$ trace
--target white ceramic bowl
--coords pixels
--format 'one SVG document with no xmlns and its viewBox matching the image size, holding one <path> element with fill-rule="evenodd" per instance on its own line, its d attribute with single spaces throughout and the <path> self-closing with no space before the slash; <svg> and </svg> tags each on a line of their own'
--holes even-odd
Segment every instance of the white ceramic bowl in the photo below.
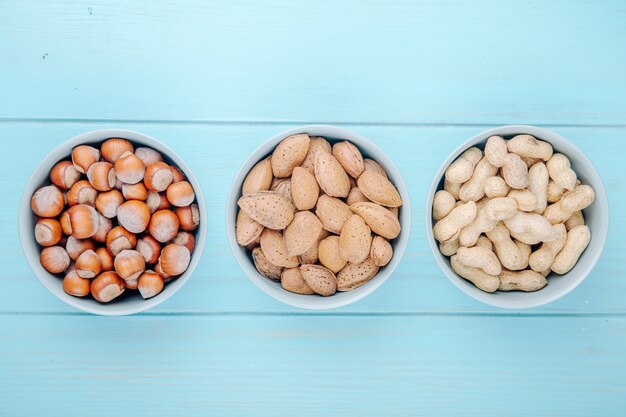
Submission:
<svg viewBox="0 0 626 417">
<path fill-rule="evenodd" d="M 344 306 L 360 300 L 373 292 L 387 280 L 399 263 L 407 246 L 411 224 L 411 210 L 408 192 L 399 172 L 390 159 L 374 144 L 367 138 L 349 130 L 337 127 L 325 125 L 309 125 L 294 128 L 280 133 L 270 139 L 254 151 L 242 166 L 233 183 L 229 196 L 226 209 L 226 224 L 229 241 L 232 251 L 237 261 L 248 277 L 262 290 L 267 294 L 280 301 L 293 306 L 308 309 L 329 309 Z M 255 164 L 270 154 L 281 140 L 287 137 L 299 133 L 306 133 L 312 136 L 323 136 L 332 143 L 337 141 L 346 140 L 350 141 L 358 147 L 364 157 L 370 158 L 378 162 L 386 171 L 390 180 L 397 188 L 403 200 L 403 205 L 399 211 L 399 219 L 402 229 L 400 235 L 391 242 L 394 252 L 393 257 L 389 264 L 382 268 L 374 278 L 364 285 L 354 290 L 346 292 L 339 292 L 329 297 L 323 297 L 316 295 L 302 295 L 289 292 L 283 289 L 279 283 L 271 281 L 259 274 L 254 265 L 250 251 L 238 245 L 236 240 L 235 227 L 238 210 L 237 202 L 241 195 L 242 184 L 247 174 Z"/>
<path fill-rule="evenodd" d="M 601 178 L 589 159 L 572 143 L 556 133 L 536 127 L 521 125 L 499 127 L 482 132 L 463 143 L 445 161 L 435 176 L 427 199 L 425 218 L 429 245 L 439 266 L 452 283 L 464 292 L 477 300 L 493 306 L 505 308 L 528 308 L 547 304 L 564 296 L 580 284 L 590 273 L 600 257 L 604 247 L 608 233 L 609 213 L 607 196 Z M 471 283 L 458 276 L 451 267 L 449 259 L 441 254 L 433 234 L 432 208 L 434 195 L 438 190 L 443 189 L 444 173 L 448 166 L 463 152 L 470 147 L 477 146 L 482 149 L 488 137 L 498 135 L 509 138 L 517 134 L 530 134 L 551 144 L 556 152 L 562 153 L 570 159 L 572 168 L 582 183 L 592 186 L 596 194 L 595 201 L 583 211 L 586 223 L 591 230 L 591 241 L 574 268 L 565 275 L 550 274 L 547 287 L 535 292 L 503 292 L 487 293 L 480 290 Z"/>
<path fill-rule="evenodd" d="M 39 280 L 49 291 L 68 304 L 84 311 L 100 315 L 125 315 L 137 313 L 151 308 L 161 303 L 170 297 L 184 285 L 191 275 L 199 262 L 206 241 L 207 225 L 207 213 L 200 186 L 187 165 L 172 150 L 155 139 L 146 135 L 134 131 L 115 129 L 105 129 L 83 133 L 67 141 L 49 153 L 34 171 L 26 186 L 22 196 L 19 212 L 19 233 L 21 246 L 29 265 Z M 195 240 L 195 246 L 188 269 L 181 276 L 167 284 L 162 292 L 155 297 L 145 300 L 137 293 L 130 295 L 123 294 L 120 298 L 109 303 L 100 303 L 90 297 L 80 298 L 68 295 L 62 289 L 62 279 L 48 272 L 40 265 L 39 258 L 41 249 L 34 238 L 34 228 L 36 219 L 30 208 L 30 200 L 33 193 L 40 187 L 49 183 L 49 172 L 58 161 L 70 158 L 72 148 L 81 144 L 97 144 L 110 137 L 119 137 L 128 139 L 137 145 L 150 147 L 160 152 L 168 162 L 173 164 L 181 169 L 194 189 L 201 219 L 200 226 L 196 231 Z"/>
</svg>

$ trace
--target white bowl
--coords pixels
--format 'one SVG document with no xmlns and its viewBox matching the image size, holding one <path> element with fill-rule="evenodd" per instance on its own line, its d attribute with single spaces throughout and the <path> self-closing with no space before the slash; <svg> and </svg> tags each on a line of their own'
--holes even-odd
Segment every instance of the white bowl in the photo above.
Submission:
<svg viewBox="0 0 626 417">
<path fill-rule="evenodd" d="M 349 130 L 337 127 L 325 125 L 310 125 L 293 128 L 280 133 L 273 137 L 257 148 L 243 164 L 233 183 L 228 199 L 226 210 L 226 225 L 230 246 L 237 261 L 248 277 L 265 293 L 282 302 L 293 306 L 308 309 L 329 309 L 344 306 L 360 300 L 373 292 L 387 280 L 399 263 L 407 246 L 411 224 L 411 211 L 409 197 L 406 187 L 399 172 L 390 159 L 374 144 L 367 138 Z M 358 147 L 364 157 L 370 158 L 378 162 L 386 171 L 390 180 L 397 188 L 403 200 L 403 205 L 399 211 L 399 219 L 402 229 L 400 235 L 391 242 L 394 252 L 393 257 L 389 264 L 381 269 L 373 279 L 357 289 L 346 292 L 339 292 L 329 297 L 323 297 L 316 295 L 302 295 L 289 292 L 283 289 L 280 284 L 263 277 L 255 268 L 250 251 L 238 245 L 236 240 L 235 227 L 238 210 L 237 202 L 241 195 L 242 184 L 247 174 L 255 164 L 270 154 L 281 140 L 287 137 L 299 133 L 306 133 L 312 136 L 323 136 L 332 143 L 337 141 L 346 140 L 350 141 Z"/>
<path fill-rule="evenodd" d="M 34 171 L 26 186 L 22 196 L 19 212 L 19 233 L 21 246 L 30 267 L 41 282 L 48 290 L 66 303 L 84 311 L 100 315 L 125 315 L 137 313 L 151 308 L 161 303 L 170 297 L 184 285 L 191 275 L 199 262 L 206 240 L 207 213 L 200 186 L 188 167 L 179 156 L 175 154 L 172 150 L 155 139 L 146 135 L 134 131 L 115 129 L 106 129 L 83 133 L 67 141 L 49 153 Z M 200 226 L 196 231 L 195 240 L 195 246 L 188 269 L 181 276 L 167 284 L 162 292 L 155 297 L 145 300 L 137 293 L 130 296 L 123 295 L 119 300 L 104 304 L 97 301 L 90 297 L 80 298 L 68 295 L 62 289 L 62 279 L 48 272 L 40 265 L 39 258 L 41 249 L 34 238 L 34 228 L 36 220 L 30 206 L 30 200 L 33 193 L 40 187 L 49 183 L 49 172 L 58 161 L 70 158 L 72 148 L 81 144 L 95 144 L 112 137 L 118 137 L 127 139 L 138 145 L 150 147 L 160 152 L 166 160 L 181 169 L 194 189 L 201 219 Z"/>
<path fill-rule="evenodd" d="M 536 127 L 521 125 L 499 127 L 482 132 L 463 143 L 445 161 L 435 176 L 427 199 L 425 218 L 429 245 L 440 268 L 456 287 L 477 300 L 490 305 L 503 308 L 526 308 L 540 306 L 559 299 L 577 287 L 590 273 L 600 257 L 604 247 L 608 233 L 609 211 L 607 196 L 601 178 L 589 159 L 572 143 L 556 133 Z M 433 234 L 432 208 L 434 195 L 438 190 L 443 189 L 444 173 L 448 166 L 463 152 L 470 147 L 477 146 L 484 149 L 484 144 L 489 136 L 498 135 L 509 138 L 517 134 L 530 134 L 551 144 L 556 152 L 562 153 L 570 159 L 572 168 L 582 183 L 592 186 L 596 194 L 595 201 L 587 208 L 583 210 L 585 221 L 591 232 L 591 241 L 574 268 L 565 275 L 550 274 L 547 287 L 535 292 L 503 292 L 487 293 L 480 290 L 471 283 L 458 276 L 451 267 L 449 259 L 441 254 Z"/>
</svg>

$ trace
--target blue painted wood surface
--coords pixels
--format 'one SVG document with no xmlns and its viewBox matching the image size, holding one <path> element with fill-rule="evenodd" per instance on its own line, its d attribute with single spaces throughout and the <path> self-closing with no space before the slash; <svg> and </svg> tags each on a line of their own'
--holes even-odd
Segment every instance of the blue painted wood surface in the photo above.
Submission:
<svg viewBox="0 0 626 417">
<path fill-rule="evenodd" d="M 626 287 L 623 251 L 626 245 L 624 158 L 626 151 L 626 2 L 527 2 L 309 1 L 226 2 L 104 1 L 25 2 L 0 0 L 0 190 L 2 243 L 0 250 L 0 416 L 126 415 L 330 415 L 623 416 L 626 411 Z M 186 287 L 156 309 L 134 317 L 106 318 L 80 314 L 47 293 L 28 268 L 17 243 L 17 208 L 22 188 L 39 160 L 64 140 L 84 131 L 107 127 L 129 128 L 151 134 L 176 150 L 197 175 L 208 201 L 210 237 L 200 265 Z M 333 312 L 311 313 L 284 306 L 259 291 L 241 272 L 227 248 L 224 225 L 224 204 L 230 184 L 241 163 L 261 141 L 290 126 L 319 122 L 342 124 L 371 138 L 392 158 L 404 176 L 412 197 L 414 222 L 410 243 L 400 268 L 384 286 L 363 301 Z M 606 184 L 612 216 L 606 251 L 591 276 L 571 294 L 548 306 L 526 311 L 504 311 L 479 304 L 455 289 L 438 269 L 428 249 L 422 219 L 426 194 L 434 172 L 459 142 L 489 127 L 509 123 L 540 124 L 574 141 L 596 165 Z"/>
</svg>

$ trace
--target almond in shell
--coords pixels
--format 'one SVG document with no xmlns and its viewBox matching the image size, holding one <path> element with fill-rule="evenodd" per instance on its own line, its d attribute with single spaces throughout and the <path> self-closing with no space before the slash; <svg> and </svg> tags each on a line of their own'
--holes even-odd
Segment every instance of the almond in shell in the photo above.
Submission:
<svg viewBox="0 0 626 417">
<path fill-rule="evenodd" d="M 339 255 L 339 236 L 333 235 L 324 239 L 319 242 L 318 251 L 319 260 L 321 264 L 333 272 L 336 273 L 343 269 L 348 262 Z"/>
<path fill-rule="evenodd" d="M 310 143 L 309 150 L 304 160 L 301 165 L 303 167 L 310 171 L 312 174 L 314 173 L 316 156 L 318 152 L 324 152 L 331 153 L 331 145 L 325 138 L 321 137 L 310 137 Z"/>
<path fill-rule="evenodd" d="M 330 196 L 337 197 L 347 197 L 351 188 L 349 176 L 334 156 L 326 152 L 319 152 L 316 157 L 315 170 L 315 176 L 319 185 L 324 192 Z"/>
<path fill-rule="evenodd" d="M 278 282 L 281 278 L 281 273 L 284 268 L 274 265 L 268 261 L 260 247 L 255 247 L 252 252 L 252 255 L 255 266 L 259 273 L 265 277 Z"/>
<path fill-rule="evenodd" d="M 292 174 L 291 181 L 291 189 L 292 199 L 294 204 L 298 210 L 310 210 L 315 207 L 319 194 L 319 187 L 314 175 L 306 169 L 301 167 L 295 167 Z"/>
<path fill-rule="evenodd" d="M 334 273 L 325 267 L 318 265 L 307 265 L 309 264 L 300 266 L 303 279 L 310 288 L 318 294 L 324 296 L 329 296 L 334 294 L 337 289 L 337 279 Z"/>
<path fill-rule="evenodd" d="M 315 293 L 307 284 L 304 280 L 301 272 L 299 268 L 289 268 L 283 269 L 280 280 L 282 288 L 286 290 L 297 294 L 310 295 Z"/>
<path fill-rule="evenodd" d="M 361 263 L 350 263 L 337 274 L 337 291 L 348 291 L 353 290 L 367 283 L 375 276 L 379 269 L 379 267 L 375 265 L 371 258 L 369 258 Z"/>
<path fill-rule="evenodd" d="M 353 187 L 350 191 L 350 192 L 345 202 L 349 205 L 360 202 L 368 202 L 370 201 L 362 192 L 358 187 Z"/>
<path fill-rule="evenodd" d="M 366 260 L 369 256 L 372 242 L 371 230 L 359 215 L 353 214 L 346 222 L 341 232 L 339 239 L 339 253 L 342 258 L 351 263 L 360 263 Z"/>
<path fill-rule="evenodd" d="M 242 191 L 242 195 L 246 195 L 261 191 L 265 191 L 269 190 L 272 183 L 273 177 L 270 158 L 266 158 L 255 165 L 250 171 L 243 182 Z"/>
<path fill-rule="evenodd" d="M 321 232 L 317 242 L 313 245 L 307 251 L 300 255 L 299 254 L 299 259 L 301 264 L 314 264 L 319 260 L 318 255 L 318 245 L 320 241 L 326 238 L 329 234 L 328 230 L 322 229 L 322 232 Z"/>
<path fill-rule="evenodd" d="M 377 266 L 381 267 L 387 265 L 390 261 L 393 255 L 393 249 L 390 243 L 385 239 L 379 236 L 375 236 L 373 239 L 371 248 L 370 257 L 373 263 Z"/>
<path fill-rule="evenodd" d="M 297 134 L 288 137 L 281 141 L 275 149 L 271 157 L 271 165 L 274 176 L 280 178 L 285 178 L 291 176 L 293 169 L 301 164 L 304 160 L 308 152 L 310 144 L 310 137 L 306 134 Z"/>
<path fill-rule="evenodd" d="M 358 186 L 365 196 L 370 200 L 381 205 L 389 207 L 398 207 L 402 205 L 402 199 L 397 190 L 389 180 L 381 175 L 370 171 L 364 171 L 357 181 Z"/>
<path fill-rule="evenodd" d="M 365 160 L 364 158 L 364 171 L 367 171 L 377 173 L 382 176 L 386 178 L 388 178 L 386 171 L 382 167 L 382 166 L 375 161 L 371 159 L 366 158 Z"/>
<path fill-rule="evenodd" d="M 236 223 L 236 235 L 237 241 L 240 246 L 247 246 L 251 244 L 257 240 L 260 236 L 264 228 L 262 225 L 256 222 L 246 214 L 243 210 L 239 210 Z"/>
<path fill-rule="evenodd" d="M 284 238 L 288 256 L 296 256 L 304 253 L 318 242 L 319 235 L 322 231 L 322 223 L 314 214 L 309 211 L 300 211 L 295 214 L 292 222 L 287 227 L 284 232 Z"/>
<path fill-rule="evenodd" d="M 286 197 L 293 203 L 292 193 L 291 188 L 291 179 L 285 179 L 275 178 L 272 182 L 270 189 L 272 191 L 282 195 Z"/>
<path fill-rule="evenodd" d="M 386 208 L 380 205 L 370 202 L 359 202 L 350 206 L 351 210 L 363 218 L 365 222 L 371 229 L 375 233 L 387 239 L 394 239 L 399 235 L 401 228 L 399 221 L 396 215 Z"/>
<path fill-rule="evenodd" d="M 348 205 L 338 198 L 328 196 L 324 194 L 319 197 L 317 204 L 315 213 L 322 223 L 323 227 L 331 233 L 339 234 L 341 231 L 347 219 L 353 214 Z"/>
<path fill-rule="evenodd" d="M 288 256 L 285 241 L 281 232 L 267 228 L 261 233 L 260 246 L 265 256 L 271 264 L 282 267 L 291 268 L 295 267 L 299 265 L 298 258 L 295 256 Z"/>
<path fill-rule="evenodd" d="M 292 221 L 295 209 L 291 201 L 286 197 L 275 192 L 266 192 L 254 193 L 240 198 L 238 202 L 239 207 L 255 221 L 268 228 L 276 230 L 283 230 Z"/>
<path fill-rule="evenodd" d="M 333 155 L 349 175 L 354 178 L 358 178 L 364 170 L 364 164 L 362 155 L 356 146 L 346 140 L 333 145 L 332 150 Z"/>
</svg>

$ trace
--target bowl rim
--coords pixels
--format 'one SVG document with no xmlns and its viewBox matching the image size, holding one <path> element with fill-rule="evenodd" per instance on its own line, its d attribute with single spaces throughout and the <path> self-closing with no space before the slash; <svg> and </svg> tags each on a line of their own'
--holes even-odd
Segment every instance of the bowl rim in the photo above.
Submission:
<svg viewBox="0 0 626 417">
<path fill-rule="evenodd" d="M 403 178 L 393 161 L 370 139 L 354 131 L 337 126 L 321 124 L 311 124 L 298 126 L 279 132 L 263 142 L 248 155 L 233 178 L 225 209 L 227 235 L 232 253 L 240 267 L 248 278 L 267 295 L 285 304 L 295 307 L 312 310 L 322 310 L 338 308 L 354 303 L 368 296 L 378 289 L 393 273 L 400 262 L 407 248 L 410 234 L 412 213 L 409 193 Z M 246 176 L 250 169 L 277 146 L 280 141 L 287 137 L 299 133 L 306 133 L 312 136 L 321 136 L 331 140 L 345 140 L 362 142 L 374 152 L 368 152 L 377 154 L 371 158 L 382 164 L 394 180 L 394 185 L 402 195 L 403 203 L 401 210 L 402 233 L 395 241 L 394 253 L 391 262 L 382 269 L 375 278 L 361 287 L 351 291 L 341 293 L 346 295 L 342 297 L 333 296 L 327 297 L 312 295 L 302 295 L 289 292 L 280 287 L 276 289 L 267 285 L 268 279 L 262 276 L 256 269 L 250 259 L 243 255 L 241 248 L 236 241 L 235 227 L 237 208 L 236 202 L 241 194 L 241 187 Z M 235 216 L 230 215 L 234 210 Z M 358 147 L 359 143 L 353 143 Z"/>
<path fill-rule="evenodd" d="M 22 251 L 29 267 L 44 287 L 63 302 L 82 311 L 96 315 L 109 316 L 119 316 L 135 314 L 148 310 L 162 303 L 179 291 L 192 275 L 200 260 L 207 238 L 207 214 L 206 205 L 200 185 L 190 168 L 178 154 L 165 144 L 151 136 L 133 130 L 112 128 L 93 130 L 81 133 L 63 142 L 47 153 L 45 157 L 39 161 L 25 185 L 23 189 L 18 212 L 18 234 Z M 136 143 L 140 141 L 142 146 L 153 147 L 175 163 L 177 167 L 181 169 L 194 189 L 196 200 L 200 213 L 201 222 L 197 230 L 194 250 L 187 270 L 180 276 L 166 285 L 164 290 L 160 294 L 148 299 L 144 299 L 135 307 L 124 307 L 122 303 L 112 305 L 105 303 L 90 305 L 86 303 L 84 298 L 76 297 L 57 291 L 54 284 L 45 278 L 49 277 L 59 278 L 42 268 L 38 259 L 33 259 L 28 248 L 31 244 L 39 255 L 40 249 L 31 230 L 27 230 L 26 219 L 34 215 L 31 210 L 30 205 L 31 196 L 28 191 L 31 187 L 36 190 L 41 181 L 36 178 L 43 165 L 49 163 L 51 156 L 60 153 L 67 153 L 66 158 L 70 156 L 72 148 L 85 143 L 100 142 L 113 137 L 124 138 Z M 52 166 L 61 160 L 52 162 Z"/>
<path fill-rule="evenodd" d="M 589 158 L 570 140 L 553 131 L 530 125 L 504 125 L 482 131 L 461 143 L 443 162 L 433 180 L 429 189 L 425 207 L 425 223 L 429 247 L 439 267 L 451 283 L 463 292 L 478 301 L 495 307 L 511 309 L 520 309 L 538 307 L 560 299 L 572 291 L 586 279 L 597 263 L 603 253 L 608 235 L 608 225 L 610 220 L 608 199 L 602 178 Z M 600 244 L 595 252 L 591 253 L 591 256 L 576 280 L 572 280 L 569 286 L 565 287 L 561 291 L 548 296 L 538 297 L 528 297 L 524 300 L 505 300 L 496 296 L 497 293 L 486 293 L 474 287 L 468 287 L 465 280 L 456 274 L 440 252 L 432 231 L 432 208 L 434 196 L 448 166 L 463 152 L 468 148 L 484 141 L 489 137 L 495 135 L 501 135 L 506 136 L 527 133 L 553 144 L 547 137 L 554 137 L 572 147 L 586 166 L 585 169 L 588 174 L 597 177 L 600 187 L 594 189 L 596 196 L 596 201 L 604 201 L 606 225 L 599 230 L 593 230 L 594 238 L 599 240 Z M 532 295 L 540 293 L 540 291 L 526 294 Z"/>
</svg>

